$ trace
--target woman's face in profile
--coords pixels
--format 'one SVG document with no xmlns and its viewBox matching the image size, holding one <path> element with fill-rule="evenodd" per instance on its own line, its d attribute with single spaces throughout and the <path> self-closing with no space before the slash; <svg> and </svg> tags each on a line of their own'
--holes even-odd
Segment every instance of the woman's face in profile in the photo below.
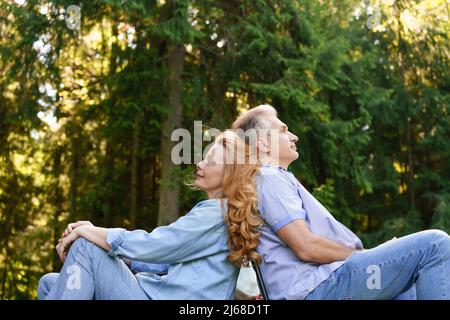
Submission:
<svg viewBox="0 0 450 320">
<path fill-rule="evenodd" d="M 203 190 L 208 193 L 208 195 L 211 199 L 217 192 L 221 191 L 224 175 L 224 162 L 223 160 L 224 148 L 222 145 L 214 144 L 208 152 L 203 160 L 196 165 L 197 168 L 196 175 L 195 185 Z"/>
</svg>

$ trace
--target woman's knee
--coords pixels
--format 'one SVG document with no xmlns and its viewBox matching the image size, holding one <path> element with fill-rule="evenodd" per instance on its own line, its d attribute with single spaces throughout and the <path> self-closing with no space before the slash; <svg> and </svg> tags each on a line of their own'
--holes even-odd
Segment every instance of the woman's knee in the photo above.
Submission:
<svg viewBox="0 0 450 320">
<path fill-rule="evenodd" d="M 70 248 L 68 254 L 77 256 L 80 255 L 86 255 L 87 253 L 92 251 L 93 246 L 95 246 L 93 243 L 82 237 L 80 237 L 74 241 L 70 246 Z"/>
<path fill-rule="evenodd" d="M 72 243 L 70 250 L 74 254 L 81 254 L 86 255 L 92 259 L 95 257 L 102 256 L 108 253 L 103 249 L 90 241 L 82 237 L 80 237 Z"/>
<path fill-rule="evenodd" d="M 48 273 L 43 276 L 40 279 L 38 283 L 38 287 L 37 291 L 38 299 L 41 300 L 45 299 L 45 298 L 50 290 L 56 282 L 58 278 L 59 274 L 60 273 Z"/>
<path fill-rule="evenodd" d="M 92 245 L 92 243 L 86 239 L 82 237 L 80 237 L 74 241 L 71 245 L 71 248 L 85 247 L 86 246 Z"/>
<path fill-rule="evenodd" d="M 77 239 L 72 243 L 70 248 L 76 248 L 77 250 L 81 248 L 86 249 L 91 249 L 89 250 L 96 249 L 102 249 L 95 244 L 85 238 L 81 237 L 80 237 Z"/>
</svg>

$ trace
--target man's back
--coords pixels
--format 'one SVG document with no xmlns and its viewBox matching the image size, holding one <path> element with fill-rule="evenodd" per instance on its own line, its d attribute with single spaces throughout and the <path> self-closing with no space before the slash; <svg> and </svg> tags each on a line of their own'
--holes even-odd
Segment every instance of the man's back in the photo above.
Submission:
<svg viewBox="0 0 450 320">
<path fill-rule="evenodd" d="M 349 248 L 362 249 L 362 244 L 356 235 L 334 218 L 298 181 L 291 173 L 280 167 L 265 166 L 261 167 L 261 173 L 257 179 L 259 209 L 265 222 L 261 228 L 260 244 L 257 251 L 263 256 L 261 271 L 267 286 L 269 297 L 273 299 L 302 299 L 318 285 L 329 277 L 331 273 L 342 265 L 345 261 L 339 261 L 327 264 L 320 264 L 301 261 L 295 254 L 292 249 L 283 242 L 277 234 L 279 230 L 294 220 L 304 220 L 312 233 L 325 237 Z"/>
</svg>

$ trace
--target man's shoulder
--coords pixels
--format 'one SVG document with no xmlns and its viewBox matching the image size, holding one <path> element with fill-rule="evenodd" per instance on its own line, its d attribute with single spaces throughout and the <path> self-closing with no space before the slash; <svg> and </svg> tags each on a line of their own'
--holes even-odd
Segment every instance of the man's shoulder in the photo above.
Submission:
<svg viewBox="0 0 450 320">
<path fill-rule="evenodd" d="M 270 175 L 280 175 L 281 173 L 279 169 L 273 166 L 263 165 L 260 169 L 260 174 L 261 176 Z"/>
</svg>

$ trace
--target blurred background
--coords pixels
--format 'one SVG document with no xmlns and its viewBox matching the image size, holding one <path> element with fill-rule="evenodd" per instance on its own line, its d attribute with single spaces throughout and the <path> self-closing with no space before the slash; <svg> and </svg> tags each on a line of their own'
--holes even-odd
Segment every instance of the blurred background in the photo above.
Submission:
<svg viewBox="0 0 450 320">
<path fill-rule="evenodd" d="M 183 183 L 192 175 L 193 165 L 174 165 L 170 159 L 172 145 L 170 135 L 175 128 L 185 128 L 192 132 L 195 119 L 212 128 L 226 129 L 241 111 L 268 102 L 277 108 L 279 116 L 300 139 L 298 145 L 300 157 L 290 168 L 299 179 L 330 211 L 336 218 L 356 232 L 369 248 L 393 237 L 429 228 L 439 228 L 450 232 L 450 185 L 449 6 L 445 0 L 339 0 L 153 0 L 137 1 L 115 0 L 64 1 L 1 0 L 0 5 L 0 299 L 31 299 L 36 297 L 37 280 L 45 273 L 62 267 L 53 249 L 67 223 L 87 219 L 100 226 L 150 229 L 169 223 L 187 211 L 205 195 L 188 189 Z"/>
</svg>

